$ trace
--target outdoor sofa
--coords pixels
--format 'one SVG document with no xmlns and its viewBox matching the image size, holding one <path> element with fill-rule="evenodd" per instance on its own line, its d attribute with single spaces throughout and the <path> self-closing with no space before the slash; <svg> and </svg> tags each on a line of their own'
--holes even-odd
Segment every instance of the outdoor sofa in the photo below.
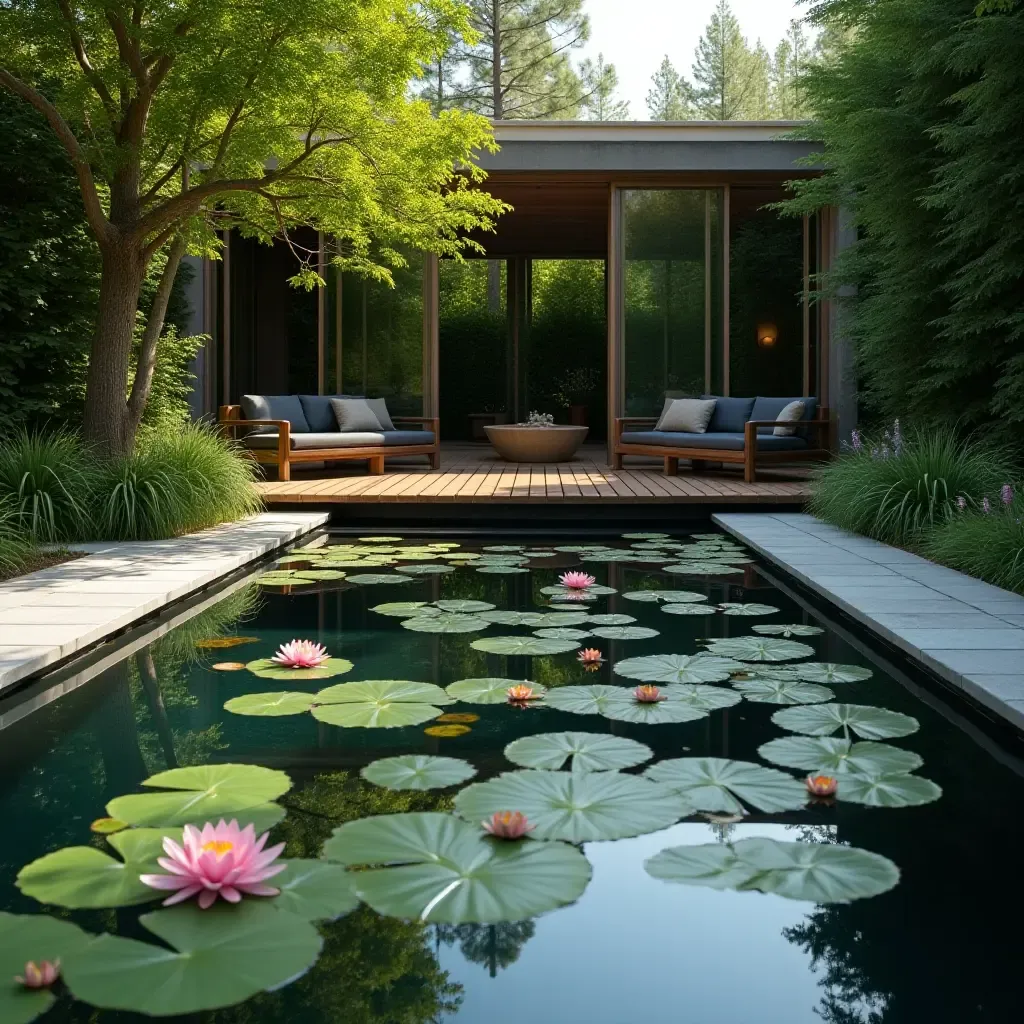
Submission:
<svg viewBox="0 0 1024 1024">
<path fill-rule="evenodd" d="M 677 475 L 679 458 L 691 460 L 694 470 L 701 470 L 707 462 L 743 464 L 745 482 L 756 482 L 757 467 L 767 464 L 829 458 L 829 414 L 813 397 L 793 398 L 756 397 L 742 398 L 704 395 L 702 401 L 715 400 L 715 405 L 705 432 L 683 432 L 655 429 L 654 425 L 664 418 L 672 398 L 667 398 L 662 417 L 624 417 L 615 419 L 613 443 L 613 467 L 621 470 L 623 457 L 629 455 L 662 457 L 665 475 Z M 794 402 L 804 402 L 802 418 L 797 421 L 779 419 L 782 409 Z M 776 436 L 776 426 L 795 431 L 789 436 Z"/>
<path fill-rule="evenodd" d="M 365 460 L 370 474 L 383 474 L 385 457 L 426 455 L 433 470 L 440 466 L 439 420 L 431 417 L 390 416 L 382 399 L 366 399 L 362 396 L 340 395 L 244 395 L 240 405 L 220 406 L 218 423 L 226 434 L 237 439 L 258 463 L 277 466 L 279 480 L 290 480 L 292 464 Z M 332 399 L 361 403 L 372 408 L 377 415 L 370 420 L 380 428 L 341 429 Z M 418 425 L 418 429 L 406 429 L 407 425 Z"/>
</svg>

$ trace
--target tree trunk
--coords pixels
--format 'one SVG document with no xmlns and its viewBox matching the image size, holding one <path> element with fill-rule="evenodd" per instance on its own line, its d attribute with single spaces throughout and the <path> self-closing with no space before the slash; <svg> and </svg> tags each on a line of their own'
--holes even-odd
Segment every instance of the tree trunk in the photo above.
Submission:
<svg viewBox="0 0 1024 1024">
<path fill-rule="evenodd" d="M 135 429 L 131 422 L 127 401 L 129 362 L 140 295 L 145 273 L 145 261 L 140 249 L 117 243 L 101 247 L 102 271 L 96 329 L 92 341 L 87 380 L 83 429 L 86 440 L 95 445 L 100 454 L 112 458 L 130 454 L 134 443 Z"/>
<path fill-rule="evenodd" d="M 502 41 L 500 0 L 492 0 L 492 117 L 497 120 L 503 119 L 503 100 L 501 78 Z"/>
</svg>

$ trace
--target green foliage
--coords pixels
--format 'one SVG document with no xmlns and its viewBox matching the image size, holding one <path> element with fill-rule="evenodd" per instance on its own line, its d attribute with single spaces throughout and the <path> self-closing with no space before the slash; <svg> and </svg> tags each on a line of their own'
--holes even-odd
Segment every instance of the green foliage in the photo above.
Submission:
<svg viewBox="0 0 1024 1024">
<path fill-rule="evenodd" d="M 894 545 L 913 546 L 920 542 L 926 531 L 947 521 L 956 511 L 960 497 L 973 508 L 988 494 L 996 493 L 1012 472 L 1012 460 L 1008 452 L 988 443 L 964 438 L 952 428 L 933 431 L 918 431 L 903 441 L 887 433 L 878 443 L 858 440 L 820 472 L 809 509 L 814 515 L 841 527 Z"/>
<path fill-rule="evenodd" d="M 7 501 L 0 503 L 0 579 L 7 575 L 17 574 L 31 561 L 38 551 L 35 541 L 20 527 L 20 515 Z"/>
<path fill-rule="evenodd" d="M 600 121 L 629 120 L 629 102 L 617 99 L 618 75 L 614 65 L 605 63 L 603 53 L 598 53 L 597 62 L 587 59 L 581 63 L 580 72 L 583 94 L 581 103 L 582 111 L 586 119 Z"/>
</svg>

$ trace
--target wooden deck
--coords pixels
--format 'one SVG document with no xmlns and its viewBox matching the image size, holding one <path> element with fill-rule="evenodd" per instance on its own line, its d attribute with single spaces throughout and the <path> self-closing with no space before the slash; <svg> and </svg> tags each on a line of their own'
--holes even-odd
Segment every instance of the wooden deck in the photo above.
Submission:
<svg viewBox="0 0 1024 1024">
<path fill-rule="evenodd" d="M 811 495 L 806 470 L 765 470 L 759 482 L 747 485 L 734 468 L 692 475 L 682 467 L 677 477 L 664 477 L 660 462 L 637 460 L 622 470 L 611 470 L 602 447 L 586 445 L 572 461 L 554 464 L 510 464 L 499 459 L 488 445 L 446 444 L 442 446 L 441 470 L 431 472 L 423 459 L 388 461 L 384 475 L 369 476 L 361 464 L 328 470 L 293 470 L 292 481 L 267 481 L 257 485 L 267 505 L 323 505 L 397 503 L 640 503 L 723 505 L 791 505 L 804 503 Z"/>
</svg>

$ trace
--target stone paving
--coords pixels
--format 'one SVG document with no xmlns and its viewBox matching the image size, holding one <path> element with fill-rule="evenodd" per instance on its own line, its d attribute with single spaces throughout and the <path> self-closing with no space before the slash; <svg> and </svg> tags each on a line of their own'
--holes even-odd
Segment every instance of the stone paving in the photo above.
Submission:
<svg viewBox="0 0 1024 1024">
<path fill-rule="evenodd" d="M 0 691 L 107 638 L 165 606 L 207 586 L 248 563 L 324 524 L 329 516 L 322 513 L 263 513 L 249 519 L 178 538 L 160 541 L 77 545 L 75 549 L 89 552 L 82 558 L 0 583 Z"/>
<path fill-rule="evenodd" d="M 923 664 L 934 673 L 1019 728 L 1024 728 L 1024 598 L 934 563 L 919 556 L 842 530 L 806 514 L 731 513 L 712 516 L 715 523 L 765 558 Z"/>
</svg>

